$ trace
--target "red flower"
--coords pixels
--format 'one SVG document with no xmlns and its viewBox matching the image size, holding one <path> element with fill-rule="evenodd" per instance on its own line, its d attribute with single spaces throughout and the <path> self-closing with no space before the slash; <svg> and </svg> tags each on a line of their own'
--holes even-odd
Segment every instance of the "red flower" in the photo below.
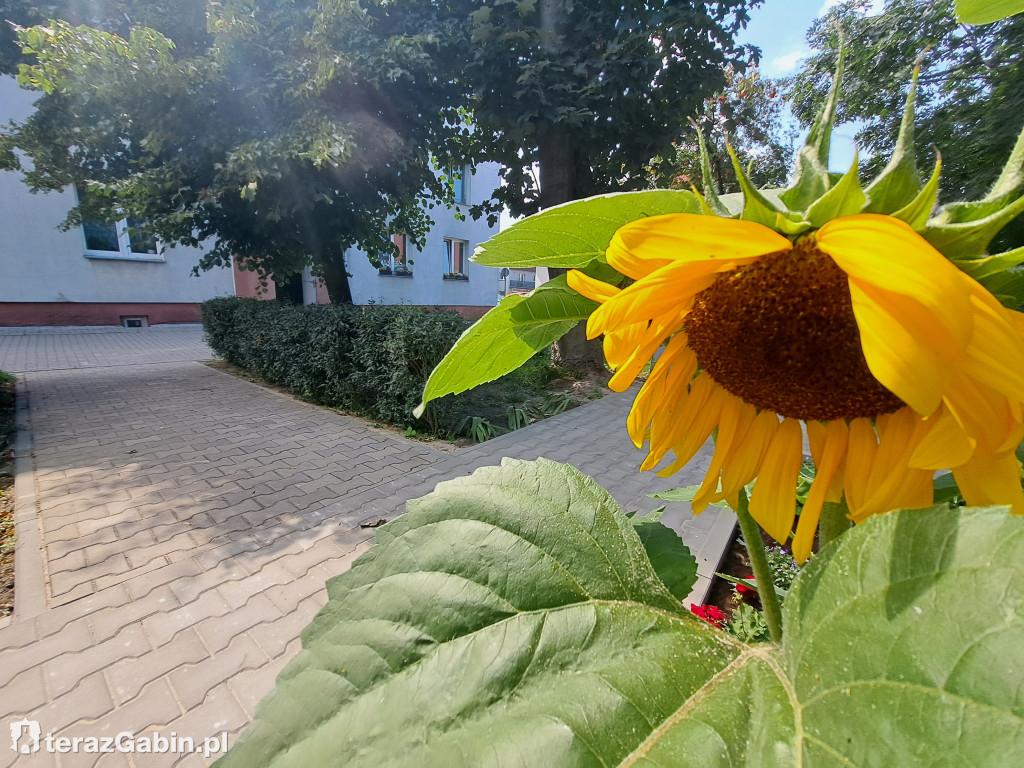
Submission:
<svg viewBox="0 0 1024 768">
<path fill-rule="evenodd" d="M 736 591 L 741 595 L 744 595 L 752 593 L 755 594 L 757 593 L 757 589 L 742 583 L 737 583 L 735 586 Z M 749 575 L 743 578 L 749 580 L 753 580 L 755 576 Z"/>
<path fill-rule="evenodd" d="M 715 626 L 720 628 L 724 627 L 727 617 L 718 607 L 711 605 L 700 605 L 692 604 L 689 609 L 694 615 Z"/>
</svg>

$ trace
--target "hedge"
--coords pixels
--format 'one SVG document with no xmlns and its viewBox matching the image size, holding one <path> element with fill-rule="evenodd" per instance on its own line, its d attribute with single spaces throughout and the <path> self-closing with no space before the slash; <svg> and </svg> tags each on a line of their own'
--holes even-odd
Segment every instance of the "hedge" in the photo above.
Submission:
<svg viewBox="0 0 1024 768">
<path fill-rule="evenodd" d="M 458 418 L 452 397 L 431 404 L 423 419 L 416 421 L 410 412 L 419 404 L 426 378 L 469 324 L 453 310 L 387 305 L 364 307 L 349 305 L 286 305 L 271 301 L 228 297 L 209 300 L 202 304 L 202 318 L 209 347 L 228 362 L 311 402 L 357 412 L 367 417 L 441 434 L 453 434 Z"/>
</svg>

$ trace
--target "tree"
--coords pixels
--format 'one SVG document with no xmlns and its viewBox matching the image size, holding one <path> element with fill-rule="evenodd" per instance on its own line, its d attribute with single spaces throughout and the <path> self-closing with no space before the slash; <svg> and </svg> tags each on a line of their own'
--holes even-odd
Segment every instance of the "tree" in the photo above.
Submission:
<svg viewBox="0 0 1024 768">
<path fill-rule="evenodd" d="M 181 0 L 165 5 L 143 2 L 75 3 L 37 10 L 23 4 L 11 10 L 31 23 L 41 14 L 67 18 L 20 32 L 28 56 L 20 67 L 22 84 L 45 92 L 31 118 L 0 135 L 8 167 L 16 166 L 15 148 L 33 159 L 25 180 L 33 190 L 61 189 L 71 184 L 88 191 L 66 221 L 70 227 L 85 218 L 118 219 L 126 215 L 147 222 L 148 232 L 169 243 L 214 244 L 199 265 L 204 269 L 232 262 L 280 280 L 310 265 L 325 278 L 333 300 L 350 300 L 343 253 L 354 245 L 371 254 L 393 251 L 392 231 L 422 237 L 430 225 L 423 198 L 451 202 L 451 183 L 435 172 L 448 163 L 459 136 L 456 89 L 443 83 L 426 90 L 411 77 L 420 53 L 414 46 L 382 46 L 370 33 L 355 0 L 335 2 L 335 29 L 347 47 L 328 56 L 309 47 L 317 3 L 309 0 L 286 4 L 260 0 L 209 5 L 201 0 Z M 85 18 L 91 26 L 72 26 Z"/>
<path fill-rule="evenodd" d="M 934 147 L 942 154 L 942 188 L 939 202 L 983 197 L 1009 156 L 1024 121 L 1024 16 L 1017 16 L 978 28 L 959 24 L 954 15 L 954 0 L 887 0 L 883 14 L 868 16 L 866 2 L 850 0 L 815 22 L 806 38 L 815 53 L 788 86 L 796 116 L 807 126 L 824 101 L 839 46 L 839 27 L 845 35 L 846 65 L 838 121 L 861 120 L 865 126 L 856 134 L 859 145 L 873 155 L 862 167 L 865 177 L 876 174 L 896 143 L 905 95 L 918 59 L 920 71 L 915 109 L 920 168 L 931 168 L 935 161 Z M 1001 245 L 1024 244 L 1024 227 L 1018 225 L 1003 232 Z"/>
<path fill-rule="evenodd" d="M 756 50 L 735 44 L 735 36 L 748 21 L 747 12 L 762 0 L 722 0 L 705 3 L 645 0 L 624 3 L 619 0 L 446 0 L 378 0 L 366 6 L 376 28 L 421 47 L 433 57 L 431 78 L 458 84 L 474 130 L 464 138 L 469 155 L 501 164 L 504 185 L 474 213 L 495 215 L 503 205 L 518 216 L 590 195 L 643 188 L 650 182 L 645 171 L 653 157 L 667 153 L 689 116 L 696 114 L 705 98 L 723 85 L 726 65 L 742 70 Z M 560 346 L 562 360 L 593 364 L 600 359 L 599 350 L 582 351 L 582 328 Z M 326 4 L 321 16 L 328 21 L 338 14 Z M 340 48 L 327 35 L 327 48 Z"/>
<path fill-rule="evenodd" d="M 743 74 L 729 67 L 726 71 L 726 87 L 705 101 L 701 112 L 693 123 L 693 128 L 681 136 L 668 157 L 655 159 L 651 169 L 654 186 L 687 189 L 693 184 L 702 189 L 710 183 L 719 194 L 739 192 L 740 187 L 726 147 L 731 146 L 756 187 L 785 187 L 793 168 L 797 130 L 785 127 L 783 111 L 784 103 L 778 81 L 762 79 L 756 67 Z M 712 179 L 704 179 L 701 168 L 700 146 L 697 135 L 698 129 L 708 150 Z"/>
</svg>

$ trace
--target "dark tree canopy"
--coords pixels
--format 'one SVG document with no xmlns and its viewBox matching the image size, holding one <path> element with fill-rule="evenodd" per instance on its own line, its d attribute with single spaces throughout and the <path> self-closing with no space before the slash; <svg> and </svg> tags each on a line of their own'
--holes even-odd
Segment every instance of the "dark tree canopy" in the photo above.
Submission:
<svg viewBox="0 0 1024 768">
<path fill-rule="evenodd" d="M 656 0 L 626 3 L 606 0 L 449 0 L 443 3 L 430 0 L 378 1 L 367 7 L 377 24 L 433 51 L 434 78 L 458 84 L 475 128 L 468 148 L 474 157 L 501 163 L 505 185 L 497 191 L 491 211 L 503 204 L 516 216 L 532 213 L 546 206 L 599 193 L 642 188 L 648 181 L 644 169 L 654 156 L 665 153 L 706 98 L 724 84 L 724 67 L 744 68 L 756 50 L 735 44 L 735 38 L 760 0 L 724 0 L 710 3 Z"/>
</svg>

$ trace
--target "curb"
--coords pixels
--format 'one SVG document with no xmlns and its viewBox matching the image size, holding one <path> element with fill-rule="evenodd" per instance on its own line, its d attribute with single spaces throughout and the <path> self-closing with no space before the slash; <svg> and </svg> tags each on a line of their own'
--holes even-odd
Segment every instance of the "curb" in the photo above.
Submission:
<svg viewBox="0 0 1024 768">
<path fill-rule="evenodd" d="M 15 603 L 10 622 L 15 623 L 33 618 L 45 612 L 47 608 L 47 588 L 36 493 L 29 398 L 25 375 L 18 374 L 16 380 L 15 421 L 17 430 L 14 447 L 15 473 L 14 523 L 17 540 L 15 551 Z"/>
</svg>

